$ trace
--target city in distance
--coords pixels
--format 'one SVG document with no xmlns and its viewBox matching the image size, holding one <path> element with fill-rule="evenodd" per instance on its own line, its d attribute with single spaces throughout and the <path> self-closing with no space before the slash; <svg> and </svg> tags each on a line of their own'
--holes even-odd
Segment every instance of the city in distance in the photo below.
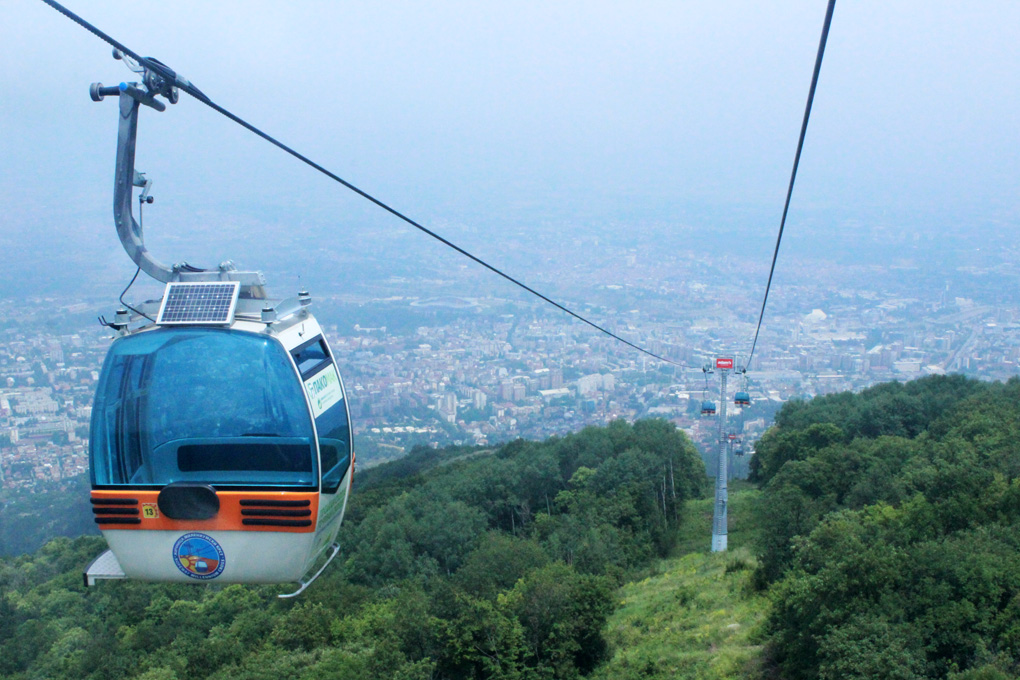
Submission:
<svg viewBox="0 0 1020 680">
<path fill-rule="evenodd" d="M 472 264 L 462 264 L 437 249 L 424 264 L 410 253 L 391 247 L 401 236 L 363 229 L 363 242 L 375 237 L 379 253 L 401 253 L 399 258 L 358 259 L 335 249 L 313 254 L 314 266 L 302 271 L 299 261 L 281 272 L 308 286 L 348 382 L 359 451 L 365 461 L 395 458 L 416 444 L 493 444 L 519 437 L 538 439 L 617 419 L 666 418 L 689 433 L 711 461 L 716 421 L 699 417 L 700 401 L 717 393 L 718 382 L 706 380 L 699 368 L 717 354 L 733 354 L 741 366 L 754 331 L 765 268 L 737 248 L 702 248 L 702 241 L 677 235 L 667 248 L 656 247 L 653 227 L 626 229 L 616 226 L 580 234 L 567 228 L 545 230 L 540 236 L 506 233 L 506 268 L 529 273 L 529 281 L 540 290 L 555 290 L 560 299 L 623 337 L 690 368 L 686 369 L 655 361 L 520 293 Z M 1020 352 L 1016 331 L 1020 316 L 1014 249 L 967 248 L 964 242 L 931 246 L 915 230 L 878 224 L 870 228 L 871 245 L 834 242 L 830 257 L 802 255 L 792 247 L 771 300 L 760 345 L 747 374 L 753 404 L 730 419 L 750 449 L 783 401 L 951 371 L 997 381 L 1015 375 Z M 0 462 L 5 488 L 19 489 L 83 473 L 92 391 L 111 333 L 94 322 L 96 315 L 113 311 L 112 300 L 84 297 L 67 287 L 61 295 L 8 298 L 0 302 L 0 379 L 3 455 Z M 127 293 L 128 302 L 159 296 L 160 286 L 140 282 Z M 561 254 L 585 252 L 585 265 L 563 267 Z M 731 393 L 743 385 L 730 380 Z M 926 265 L 938 257 L 942 267 Z M 678 226 L 680 234 L 698 231 Z"/>
</svg>

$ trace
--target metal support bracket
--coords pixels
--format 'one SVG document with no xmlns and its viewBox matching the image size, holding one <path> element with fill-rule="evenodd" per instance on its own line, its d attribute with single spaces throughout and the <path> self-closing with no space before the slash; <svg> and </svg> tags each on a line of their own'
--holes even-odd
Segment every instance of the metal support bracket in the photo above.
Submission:
<svg viewBox="0 0 1020 680">
<path fill-rule="evenodd" d="M 287 599 L 295 597 L 299 595 L 319 577 L 339 552 L 340 548 L 339 542 L 332 545 L 332 550 L 325 562 L 315 574 L 310 578 L 301 580 L 299 589 L 291 593 L 277 595 L 282 599 Z"/>
<path fill-rule="evenodd" d="M 135 169 L 135 156 L 139 106 L 144 105 L 159 111 L 166 110 L 166 104 L 155 97 L 162 96 L 174 104 L 177 100 L 177 88 L 169 82 L 165 74 L 151 72 L 115 51 L 114 58 L 123 59 L 133 71 L 142 75 L 143 83 L 122 83 L 114 87 L 106 87 L 99 83 L 92 83 L 89 96 L 95 101 L 101 101 L 107 96 L 118 95 L 119 120 L 114 192 L 114 219 L 119 239 L 130 258 L 143 272 L 162 283 L 173 281 L 237 281 L 241 284 L 243 297 L 261 299 L 265 297 L 265 277 L 260 271 L 237 271 L 232 264 L 225 264 L 216 269 L 209 270 L 195 267 L 183 262 L 169 266 L 153 258 L 144 244 L 143 228 L 133 217 L 133 192 L 135 187 L 144 188 L 140 199 L 147 200 L 152 181 Z"/>
</svg>

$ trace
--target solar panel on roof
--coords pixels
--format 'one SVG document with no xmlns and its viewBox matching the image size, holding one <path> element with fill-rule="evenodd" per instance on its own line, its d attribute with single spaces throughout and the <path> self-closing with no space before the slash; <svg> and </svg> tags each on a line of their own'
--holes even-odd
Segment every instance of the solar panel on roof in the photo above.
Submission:
<svg viewBox="0 0 1020 680">
<path fill-rule="evenodd" d="M 239 289 L 239 282 L 186 283 L 182 282 L 171 282 L 167 285 L 157 320 L 157 324 L 217 324 L 228 325 L 232 323 Z"/>
</svg>

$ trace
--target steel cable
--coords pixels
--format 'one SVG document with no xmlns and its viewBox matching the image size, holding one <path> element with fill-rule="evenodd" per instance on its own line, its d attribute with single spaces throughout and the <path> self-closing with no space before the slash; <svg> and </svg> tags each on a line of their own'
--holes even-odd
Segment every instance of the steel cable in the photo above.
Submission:
<svg viewBox="0 0 1020 680">
<path fill-rule="evenodd" d="M 753 357 L 762 324 L 786 221 L 810 115 L 830 26 L 836 0 L 829 0 L 819 45 L 803 119 L 798 143 L 785 202 L 765 293 L 751 350 L 745 366 L 745 371 L 749 366 Z"/>
</svg>

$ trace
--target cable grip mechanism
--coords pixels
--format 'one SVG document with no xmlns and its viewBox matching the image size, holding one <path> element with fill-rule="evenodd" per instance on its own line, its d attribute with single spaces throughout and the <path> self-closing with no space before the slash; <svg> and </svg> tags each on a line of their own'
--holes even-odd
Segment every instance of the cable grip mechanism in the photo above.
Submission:
<svg viewBox="0 0 1020 680">
<path fill-rule="evenodd" d="M 139 209 L 155 200 L 149 193 L 153 182 L 135 169 L 135 154 L 139 107 L 143 105 L 159 111 L 166 111 L 165 100 L 173 104 L 179 100 L 179 85 L 190 87 L 188 83 L 163 63 L 150 57 L 136 59 L 118 49 L 114 49 L 112 57 L 123 62 L 140 77 L 141 82 L 123 82 L 115 86 L 105 86 L 101 83 L 92 83 L 89 89 L 91 100 L 98 102 L 108 96 L 117 95 L 119 102 L 119 120 L 114 195 L 114 219 L 118 236 L 126 252 L 140 270 L 159 282 L 182 281 L 238 281 L 242 286 L 241 297 L 264 298 L 265 276 L 259 271 L 238 271 L 234 268 L 202 269 L 183 262 L 167 265 L 154 259 L 145 246 L 142 224 L 133 215 L 132 197 L 135 187 L 143 189 L 138 197 Z"/>
</svg>

